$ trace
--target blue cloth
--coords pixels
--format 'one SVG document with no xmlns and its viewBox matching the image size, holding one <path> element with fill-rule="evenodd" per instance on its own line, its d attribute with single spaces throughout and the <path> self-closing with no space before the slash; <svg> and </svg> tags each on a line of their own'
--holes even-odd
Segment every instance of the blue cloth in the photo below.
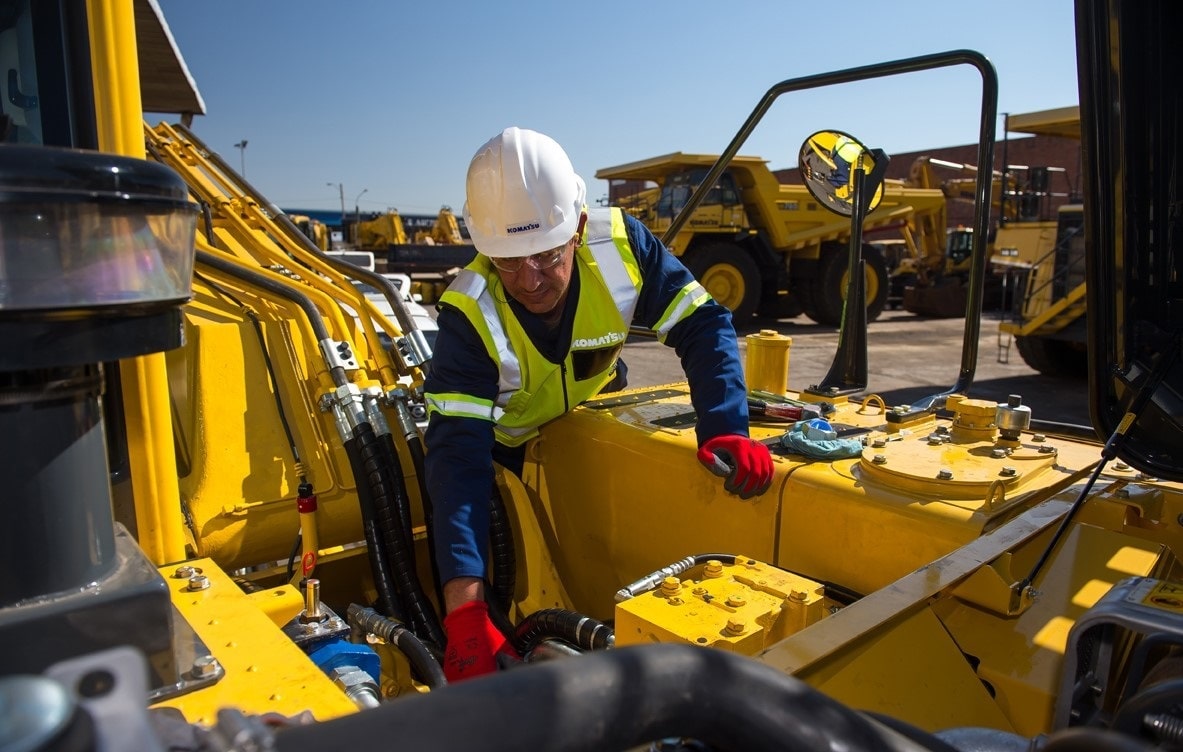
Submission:
<svg viewBox="0 0 1183 752">
<path fill-rule="evenodd" d="M 490 496 L 494 481 L 492 459 L 495 441 L 491 421 L 433 414 L 425 434 L 427 487 L 433 503 L 435 553 L 442 583 L 460 576 L 486 577 Z M 700 445 L 714 436 L 729 434 L 748 435 L 746 390 L 730 310 L 712 301 L 673 327 L 664 341 L 679 357 L 690 388 L 691 400 L 698 418 L 695 434 Z M 439 332 L 424 390 L 431 393 L 458 392 L 494 400 L 498 392 L 498 364 L 490 359 L 477 333 L 459 311 L 440 305 L 437 318 Z M 693 276 L 642 223 L 627 214 L 625 218 L 630 245 L 644 277 L 633 323 L 650 328 Z M 568 352 L 575 308 L 568 304 L 558 327 L 549 331 L 542 321 L 511 301 L 511 307 L 539 352 L 553 362 L 560 363 Z M 578 274 L 573 275 L 567 302 L 578 300 Z"/>
<path fill-rule="evenodd" d="M 839 439 L 829 423 L 821 418 L 797 422 L 781 437 L 780 442 L 783 447 L 795 453 L 814 459 L 840 459 L 858 456 L 862 453 L 863 445 L 859 439 Z"/>
</svg>

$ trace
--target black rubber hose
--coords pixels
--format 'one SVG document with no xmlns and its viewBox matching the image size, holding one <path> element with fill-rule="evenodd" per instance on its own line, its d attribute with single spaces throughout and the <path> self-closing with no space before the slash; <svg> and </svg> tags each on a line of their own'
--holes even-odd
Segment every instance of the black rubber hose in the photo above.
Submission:
<svg viewBox="0 0 1183 752">
<path fill-rule="evenodd" d="M 1163 748 L 1146 740 L 1109 730 L 1089 727 L 1074 727 L 1061 730 L 1049 736 L 1041 748 L 1042 752 L 1151 752 Z"/>
<path fill-rule="evenodd" d="M 516 558 L 513 532 L 504 501 L 501 496 L 500 490 L 494 482 L 490 494 L 490 534 L 491 584 L 493 603 L 503 611 L 508 613 L 516 585 Z"/>
<path fill-rule="evenodd" d="M 363 533 L 367 544 L 367 552 L 378 600 L 379 611 L 388 616 L 403 619 L 404 614 L 395 589 L 393 576 L 384 550 L 378 525 L 375 518 L 374 505 L 370 487 L 360 480 L 365 478 L 365 467 L 356 438 L 352 438 L 343 443 L 354 477 L 358 479 L 357 491 L 362 520 Z"/>
<path fill-rule="evenodd" d="M 578 613 L 563 609 L 542 609 L 524 618 L 515 631 L 512 644 L 523 656 L 543 640 L 550 638 L 557 638 L 583 650 L 599 650 L 611 648 L 614 644 L 614 633 L 612 629 L 601 622 Z"/>
<path fill-rule="evenodd" d="M 424 525 L 427 530 L 427 557 L 432 567 L 432 587 L 435 591 L 435 602 L 439 603 L 440 611 L 444 610 L 444 583 L 440 583 L 440 566 L 435 557 L 435 507 L 432 503 L 432 497 L 427 492 L 427 474 L 425 463 L 427 458 L 423 442 L 420 438 L 418 430 L 406 434 L 408 452 L 411 453 L 411 465 L 415 470 L 415 480 L 419 480 L 419 498 L 424 510 Z M 407 410 L 406 404 L 401 404 L 401 410 Z"/>
<path fill-rule="evenodd" d="M 891 748 L 877 726 L 858 713 L 768 665 L 722 650 L 670 644 L 635 646 L 535 664 L 474 679 L 358 713 L 310 725 L 285 728 L 275 734 L 277 752 L 303 752 L 370 747 L 377 739 L 395 739 L 405 749 L 463 749 L 472 752 L 514 752 L 525 749 L 582 751 L 623 750 L 668 737 L 691 737 L 722 751 L 813 752 L 826 749 L 859 752 Z"/>
<path fill-rule="evenodd" d="M 353 439 L 357 441 L 359 454 L 362 463 L 361 472 L 355 471 L 359 489 L 364 484 L 371 489 L 376 519 L 385 547 L 399 600 L 408 616 L 407 623 L 411 624 L 422 638 L 443 647 L 446 639 L 438 617 L 427 598 L 415 570 L 413 549 L 405 536 L 395 515 L 400 503 L 397 497 L 401 483 L 401 471 L 396 462 L 393 466 L 388 462 L 382 447 L 383 443 L 374 433 L 370 423 L 361 423 L 354 430 Z M 402 486 L 403 502 L 405 506 L 405 486 Z"/>
<path fill-rule="evenodd" d="M 435 689 L 445 686 L 448 682 L 440 664 L 422 642 L 409 630 L 397 621 L 383 616 L 373 609 L 357 604 L 350 604 L 347 613 L 349 623 L 362 631 L 374 634 L 394 646 L 406 656 L 416 677 L 430 688 Z"/>
</svg>

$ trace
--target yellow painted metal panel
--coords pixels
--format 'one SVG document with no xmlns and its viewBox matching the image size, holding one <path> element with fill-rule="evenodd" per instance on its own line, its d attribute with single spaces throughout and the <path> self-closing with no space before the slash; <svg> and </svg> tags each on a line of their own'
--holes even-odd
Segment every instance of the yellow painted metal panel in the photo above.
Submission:
<svg viewBox="0 0 1183 752">
<path fill-rule="evenodd" d="M 929 731 L 968 726 L 1010 730 L 1009 723 L 960 651 L 931 610 L 922 609 L 806 670 L 796 676 L 819 690 L 853 708 L 878 712 L 906 721 Z"/>
<path fill-rule="evenodd" d="M 355 712 L 356 707 L 333 683 L 273 622 L 265 612 L 209 559 L 188 561 L 210 579 L 210 588 L 193 592 L 187 590 L 187 580 L 175 578 L 171 567 L 160 570 L 169 585 L 174 606 L 202 640 L 225 670 L 225 675 L 213 685 L 158 704 L 179 709 L 191 723 L 213 724 L 219 708 L 234 707 L 248 714 L 277 713 L 290 717 L 309 710 L 319 721 Z"/>
</svg>

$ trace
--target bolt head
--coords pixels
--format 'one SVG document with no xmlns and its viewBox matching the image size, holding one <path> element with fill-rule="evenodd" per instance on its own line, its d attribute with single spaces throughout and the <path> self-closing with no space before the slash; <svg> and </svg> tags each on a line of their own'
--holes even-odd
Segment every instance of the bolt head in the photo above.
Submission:
<svg viewBox="0 0 1183 752">
<path fill-rule="evenodd" d="M 886 464 L 887 460 L 886 456 L 882 454 L 875 454 L 872 459 L 874 464 Z"/>
<path fill-rule="evenodd" d="M 953 478 L 953 472 L 948 469 L 940 469 L 937 476 L 939 478 L 937 479 L 948 480 Z"/>
<path fill-rule="evenodd" d="M 192 675 L 198 679 L 205 679 L 215 676 L 221 668 L 219 663 L 215 657 L 211 655 L 204 655 L 195 659 L 192 666 Z"/>
<path fill-rule="evenodd" d="M 201 591 L 209 588 L 211 583 L 208 577 L 202 574 L 194 574 L 188 578 L 187 589 L 190 591 Z"/>
</svg>

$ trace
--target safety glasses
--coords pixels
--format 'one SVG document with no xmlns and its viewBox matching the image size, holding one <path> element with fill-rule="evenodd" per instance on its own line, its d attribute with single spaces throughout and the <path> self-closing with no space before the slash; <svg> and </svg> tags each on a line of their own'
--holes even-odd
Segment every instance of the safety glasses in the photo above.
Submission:
<svg viewBox="0 0 1183 752">
<path fill-rule="evenodd" d="M 496 257 L 489 257 L 490 262 L 499 270 L 506 273 L 517 273 L 526 265 L 535 270 L 540 271 L 552 268 L 561 262 L 566 252 L 576 238 L 573 237 L 561 246 L 525 257 L 512 257 L 508 258 Z"/>
</svg>

